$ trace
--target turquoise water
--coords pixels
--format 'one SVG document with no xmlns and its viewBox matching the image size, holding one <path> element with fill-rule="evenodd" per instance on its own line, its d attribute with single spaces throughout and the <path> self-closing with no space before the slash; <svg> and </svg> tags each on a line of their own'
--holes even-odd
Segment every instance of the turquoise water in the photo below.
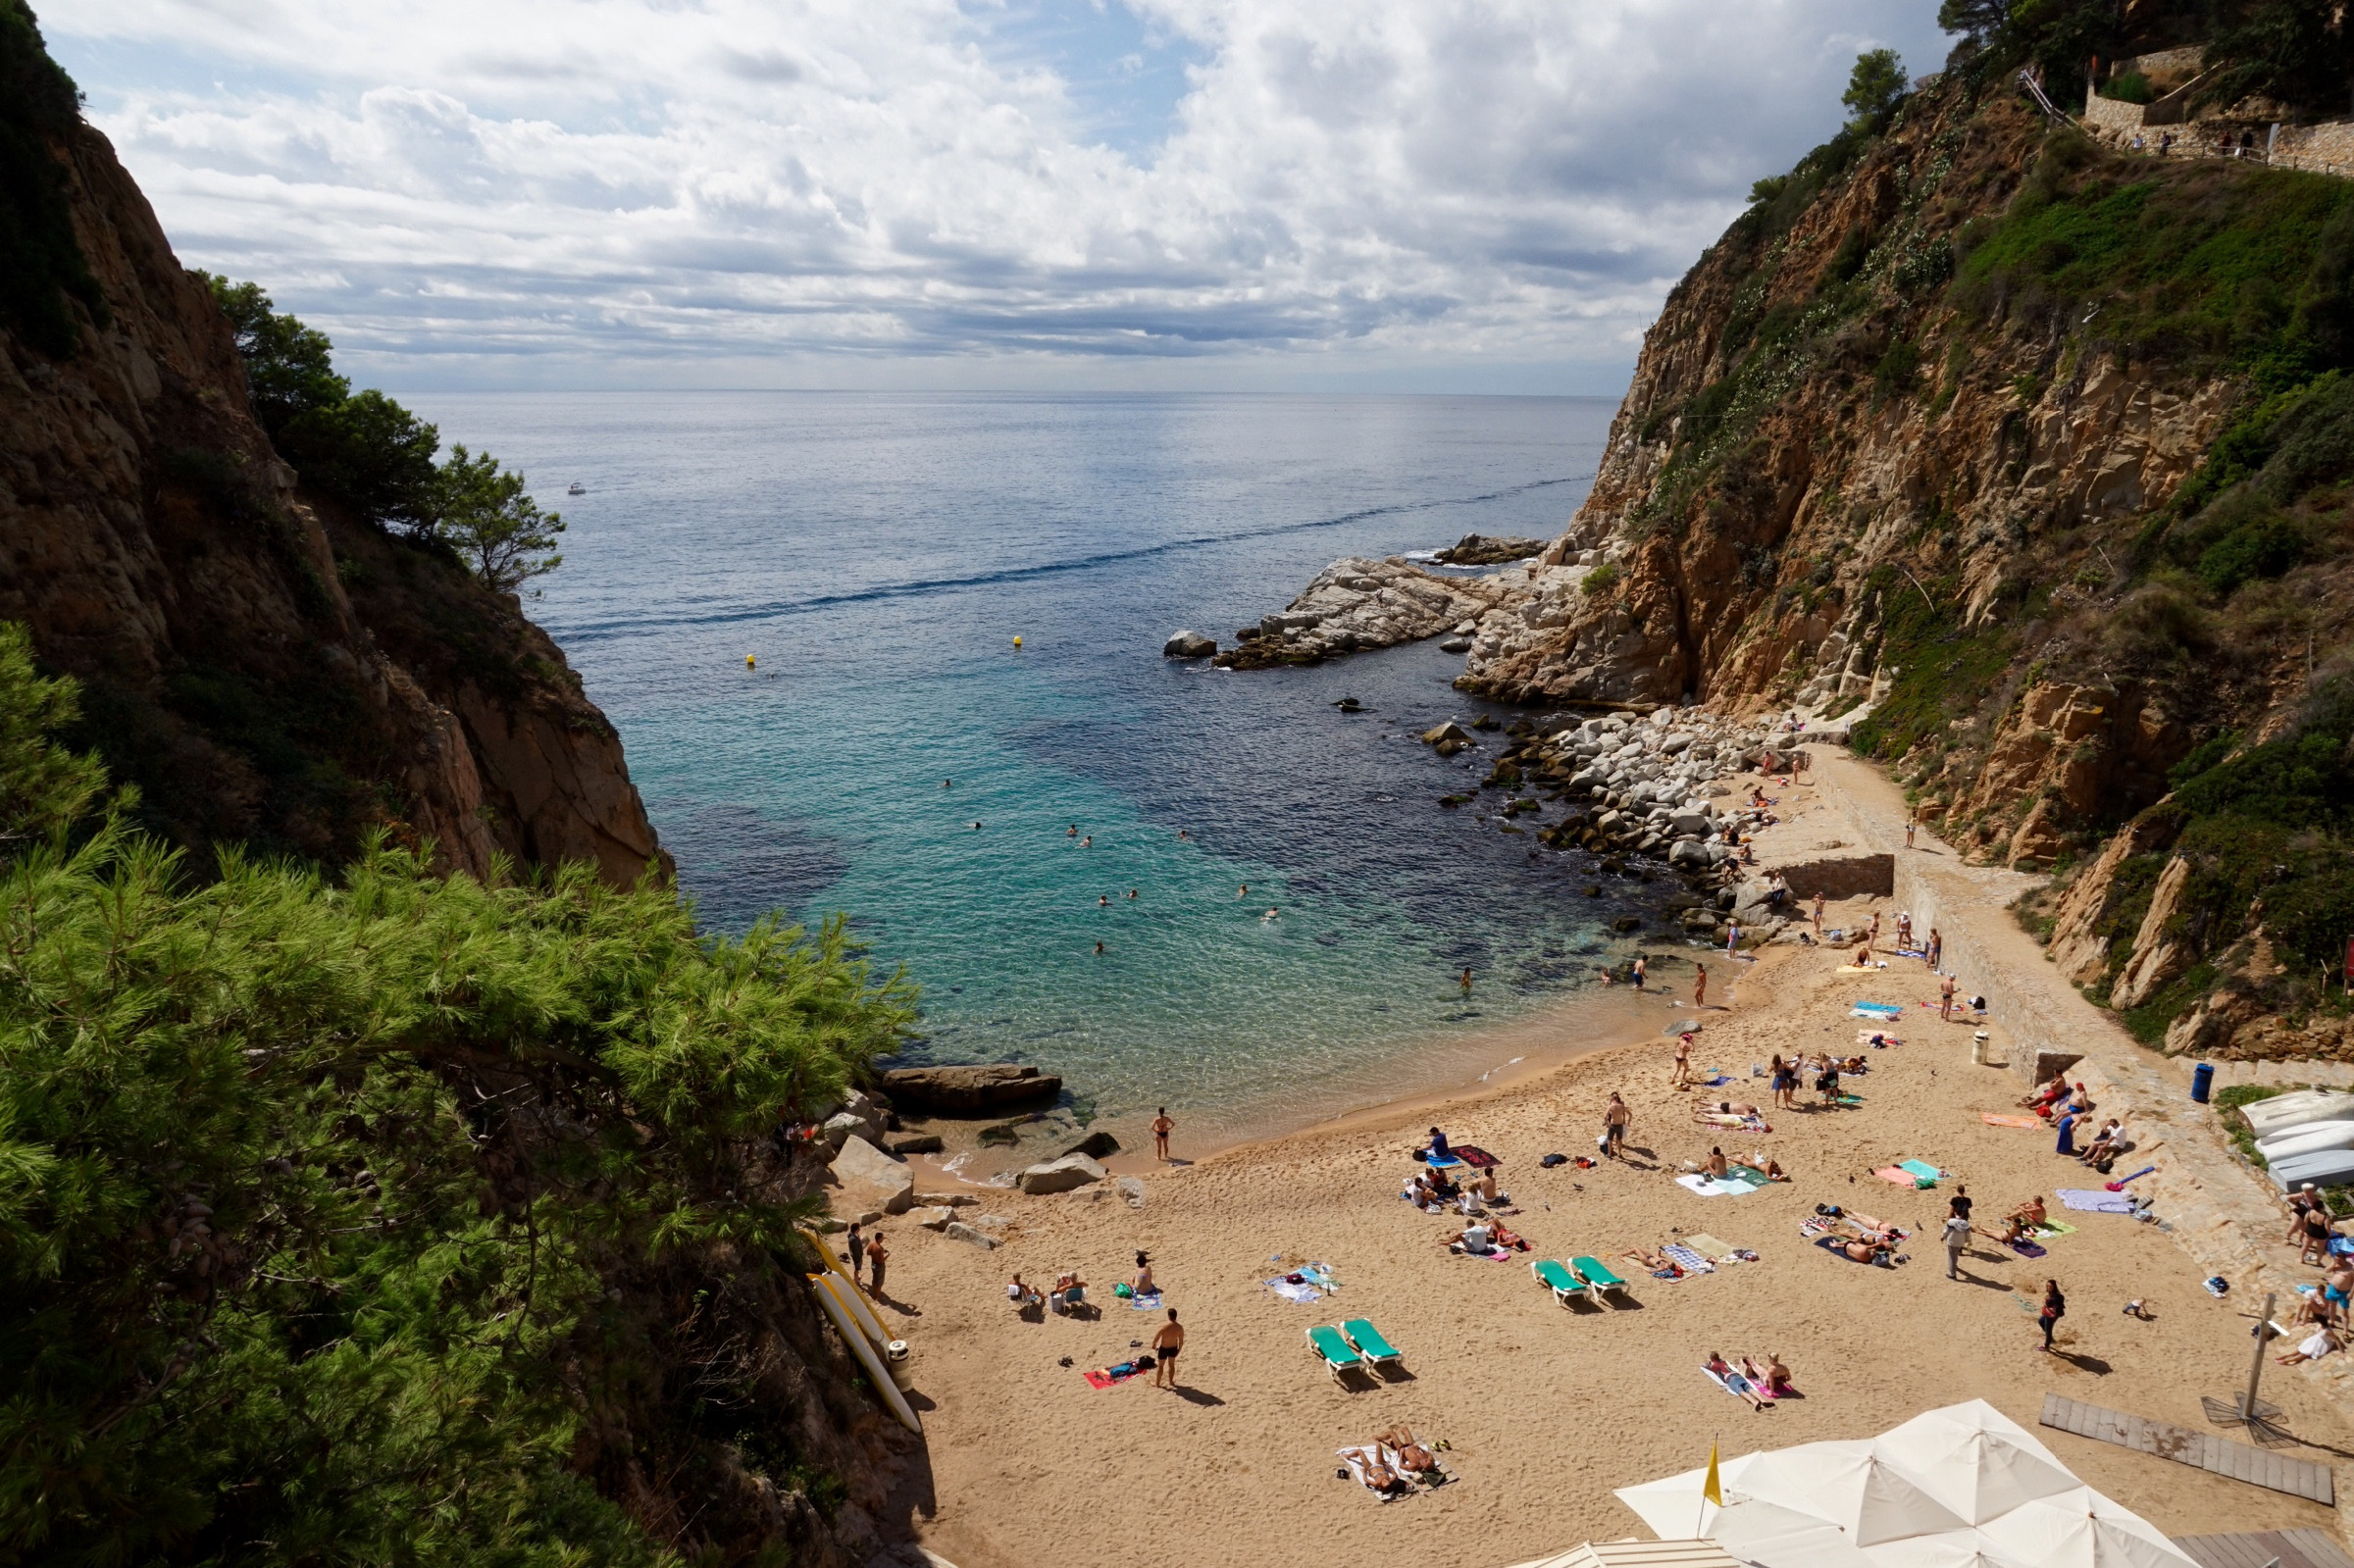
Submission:
<svg viewBox="0 0 2354 1568">
<path fill-rule="evenodd" d="M 1410 738 L 1432 723 L 1479 711 L 1447 684 L 1461 663 L 1427 643 L 1305 670 L 1236 675 L 1158 656 L 1178 626 L 1220 636 L 1283 603 L 1334 557 L 1434 548 L 1467 531 L 1551 535 L 1584 496 L 1612 407 L 1584 399 L 952 396 L 717 393 L 423 396 L 414 400 L 445 432 L 520 465 L 569 523 L 564 564 L 534 607 L 624 735 L 634 776 L 707 925 L 735 931 L 775 906 L 810 922 L 845 910 L 879 964 L 903 965 L 924 989 L 923 1036 L 908 1060 L 1026 1060 L 1063 1074 L 1086 1110 L 1120 1119 L 1157 1103 L 1234 1123 L 1318 1098 L 1359 1098 L 1411 1078 L 1422 1047 L 1506 1025 L 1587 985 L 1605 952 L 1601 924 L 1622 906 L 1575 896 L 1591 869 L 1438 799 L 1487 769 L 1477 754 L 1447 763 Z M 1348 718 L 1330 705 L 1347 694 L 1375 710 Z"/>
</svg>

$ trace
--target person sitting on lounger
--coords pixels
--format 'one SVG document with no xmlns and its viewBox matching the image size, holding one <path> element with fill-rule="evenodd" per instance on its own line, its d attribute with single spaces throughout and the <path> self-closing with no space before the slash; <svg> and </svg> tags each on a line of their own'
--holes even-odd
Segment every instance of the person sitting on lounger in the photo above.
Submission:
<svg viewBox="0 0 2354 1568">
<path fill-rule="evenodd" d="M 1058 1314 L 1066 1314 L 1083 1301 L 1087 1283 L 1074 1272 L 1061 1274 L 1048 1299 L 1049 1307 Z"/>
<path fill-rule="evenodd" d="M 1016 1307 L 1018 1312 L 1043 1303 L 1046 1297 L 1035 1287 L 1027 1284 L 1017 1272 L 1012 1277 L 1007 1288 L 1008 1298 Z"/>
<path fill-rule="evenodd" d="M 1488 1256 L 1494 1249 L 1494 1228 L 1483 1220 L 1466 1227 L 1449 1240 L 1450 1250 L 1476 1256 Z"/>
<path fill-rule="evenodd" d="M 1717 1352 L 1713 1351 L 1705 1364 L 1710 1373 L 1715 1377 L 1731 1391 L 1744 1398 L 1753 1408 L 1762 1412 L 1766 1407 L 1766 1401 L 1752 1386 L 1751 1382 L 1746 1376 L 1729 1365 Z"/>
</svg>

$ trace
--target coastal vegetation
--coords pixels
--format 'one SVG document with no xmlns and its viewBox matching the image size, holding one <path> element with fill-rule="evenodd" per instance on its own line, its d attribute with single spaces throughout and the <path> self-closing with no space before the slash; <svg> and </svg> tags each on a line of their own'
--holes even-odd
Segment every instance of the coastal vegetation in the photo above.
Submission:
<svg viewBox="0 0 2354 1568">
<path fill-rule="evenodd" d="M 525 477 L 504 471 L 489 453 L 472 454 L 460 444 L 437 466 L 438 430 L 379 390 L 358 390 L 333 367 L 331 339 L 289 314 L 278 313 L 259 284 L 206 276 L 234 332 L 254 413 L 278 450 L 309 483 L 369 525 L 423 546 L 449 551 L 495 592 L 507 593 L 561 565 L 553 549 L 564 527 L 560 514 L 542 511 L 528 493 Z"/>
<path fill-rule="evenodd" d="M 838 922 L 814 934 L 763 921 L 738 941 L 705 936 L 667 886 L 607 887 L 582 865 L 491 883 L 434 874 L 419 855 L 379 839 L 334 873 L 229 852 L 205 875 L 132 828 L 99 762 L 60 744 L 77 702 L 73 683 L 37 672 L 23 628 L 0 626 L 0 1563 L 216 1562 L 657 1563 L 699 1545 L 710 1561 L 748 1556 L 754 1516 L 842 1499 L 779 1392 L 780 1357 L 811 1256 L 794 1229 L 819 1203 L 771 1135 L 783 1117 L 824 1107 L 910 1020 L 908 986 L 869 974 Z M 694 1492 L 698 1518 L 662 1517 L 663 1496 Z"/>
</svg>

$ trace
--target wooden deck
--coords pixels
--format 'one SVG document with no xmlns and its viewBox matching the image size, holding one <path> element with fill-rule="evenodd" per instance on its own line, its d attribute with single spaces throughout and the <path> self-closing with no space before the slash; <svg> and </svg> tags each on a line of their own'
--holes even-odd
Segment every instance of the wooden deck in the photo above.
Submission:
<svg viewBox="0 0 2354 1568">
<path fill-rule="evenodd" d="M 2326 1532 L 2316 1529 L 2289 1530 L 2176 1538 L 2175 1543 L 2205 1568 L 2264 1568 L 2277 1561 L 2280 1568 L 2354 1568 L 2354 1557 L 2349 1557 Z"/>
<path fill-rule="evenodd" d="M 2195 1430 L 2087 1404 L 2047 1393 L 2040 1421 L 2044 1426 L 2154 1455 L 2274 1491 L 2334 1506 L 2333 1473 L 2328 1467 L 2292 1458 Z M 2289 1568 L 2289 1559 L 2283 1556 L 2283 1568 Z"/>
</svg>

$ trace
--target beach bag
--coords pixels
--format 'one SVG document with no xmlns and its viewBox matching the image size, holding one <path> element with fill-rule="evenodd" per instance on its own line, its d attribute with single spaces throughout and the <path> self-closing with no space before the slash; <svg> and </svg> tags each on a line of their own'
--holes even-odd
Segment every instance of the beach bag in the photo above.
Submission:
<svg viewBox="0 0 2354 1568">
<path fill-rule="evenodd" d="M 1541 1158 L 1540 1165 L 1549 1169 L 1568 1162 L 1568 1157 L 1559 1153 L 1549 1153 Z"/>
</svg>

